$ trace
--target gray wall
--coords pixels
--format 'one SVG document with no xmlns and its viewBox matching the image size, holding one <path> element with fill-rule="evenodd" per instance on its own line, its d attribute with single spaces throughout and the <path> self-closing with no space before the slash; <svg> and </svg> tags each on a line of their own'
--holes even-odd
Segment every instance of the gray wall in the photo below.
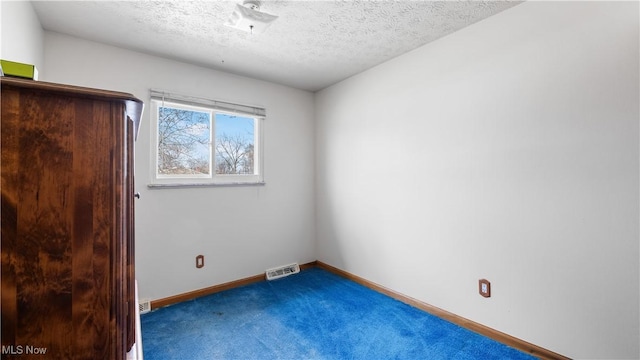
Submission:
<svg viewBox="0 0 640 360">
<path fill-rule="evenodd" d="M 638 2 L 526 2 L 318 93 L 316 99 L 318 259 L 415 298 L 538 345 L 574 358 L 639 358 L 639 149 Z M 492 297 L 486 300 L 477 293 L 480 277 L 492 281 Z"/>
<path fill-rule="evenodd" d="M 43 56 L 43 41 L 44 33 L 36 14 L 30 2 L 26 1 L 0 1 L 0 58 L 4 60 L 33 64 L 39 70 L 40 76 L 42 76 Z"/>
<path fill-rule="evenodd" d="M 43 32 L 28 2 L 2 2 L 1 58 L 37 64 L 43 80 L 125 91 L 147 100 L 150 86 L 194 95 L 266 106 L 269 115 L 265 123 L 265 187 L 147 190 L 150 170 L 149 116 L 146 110 L 136 152 L 136 174 L 142 198 L 137 204 L 137 273 L 142 298 L 156 299 L 257 274 L 269 266 L 319 259 L 405 294 L 525 340 L 575 358 L 639 358 L 639 139 L 638 2 L 527 2 L 315 94 L 201 68 L 49 32 Z M 491 279 L 493 296 L 486 300 L 477 294 L 477 279 Z M 196 271 L 194 258 L 198 253 L 207 256 L 206 267 Z"/>
<path fill-rule="evenodd" d="M 265 186 L 224 187 L 150 190 L 151 156 L 149 110 L 145 109 L 140 133 L 136 145 L 136 184 L 142 198 L 136 202 L 136 269 L 141 299 L 158 299 L 262 273 L 265 269 L 294 262 L 304 263 L 315 260 L 314 193 L 313 94 L 278 85 L 237 76 L 53 33 L 47 32 L 45 36 L 45 70 L 48 75 L 46 80 L 130 92 L 148 104 L 150 88 L 168 90 L 176 93 L 266 107 L 268 117 L 263 121 Z M 200 254 L 205 255 L 205 268 L 195 269 L 195 257 Z"/>
</svg>

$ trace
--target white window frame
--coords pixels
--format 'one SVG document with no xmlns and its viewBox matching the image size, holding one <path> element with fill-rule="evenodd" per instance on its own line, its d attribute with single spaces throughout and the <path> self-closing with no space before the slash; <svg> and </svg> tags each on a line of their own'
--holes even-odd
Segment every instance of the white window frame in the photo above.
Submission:
<svg viewBox="0 0 640 360">
<path fill-rule="evenodd" d="M 266 111 L 262 108 L 173 94 L 163 91 L 151 90 L 150 106 L 151 130 L 151 149 L 150 176 L 151 182 L 147 187 L 152 188 L 165 188 L 211 186 L 248 185 L 264 185 L 263 153 L 263 123 L 266 117 Z M 209 112 L 211 121 L 210 128 L 210 138 L 212 142 L 210 148 L 210 174 L 182 174 L 176 175 L 158 174 L 158 129 L 159 107 L 168 106 L 202 112 Z M 234 115 L 254 119 L 254 174 L 216 174 L 215 133 L 215 114 L 223 114 Z"/>
</svg>

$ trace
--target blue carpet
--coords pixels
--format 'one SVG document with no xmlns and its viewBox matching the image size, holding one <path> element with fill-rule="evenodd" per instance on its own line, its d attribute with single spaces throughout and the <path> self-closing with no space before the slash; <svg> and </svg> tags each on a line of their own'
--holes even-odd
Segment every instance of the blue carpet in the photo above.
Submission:
<svg viewBox="0 0 640 360">
<path fill-rule="evenodd" d="M 145 360 L 176 359 L 372 359 L 535 359 L 529 355 L 441 319 L 321 269 L 313 268 L 294 275 L 274 281 L 256 283 L 162 308 L 141 316 L 142 337 Z"/>
</svg>

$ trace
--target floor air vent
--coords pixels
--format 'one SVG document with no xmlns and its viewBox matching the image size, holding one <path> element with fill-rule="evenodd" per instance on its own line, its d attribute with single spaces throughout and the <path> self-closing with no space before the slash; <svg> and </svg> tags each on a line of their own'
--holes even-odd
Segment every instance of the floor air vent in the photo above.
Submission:
<svg viewBox="0 0 640 360">
<path fill-rule="evenodd" d="M 151 311 L 151 307 L 149 299 L 145 301 L 143 301 L 139 302 L 139 313 L 142 314 L 147 313 Z"/>
<path fill-rule="evenodd" d="M 284 266 L 270 269 L 266 270 L 266 276 L 267 280 L 272 280 L 287 276 L 292 274 L 299 273 L 300 269 L 297 263 Z"/>
</svg>

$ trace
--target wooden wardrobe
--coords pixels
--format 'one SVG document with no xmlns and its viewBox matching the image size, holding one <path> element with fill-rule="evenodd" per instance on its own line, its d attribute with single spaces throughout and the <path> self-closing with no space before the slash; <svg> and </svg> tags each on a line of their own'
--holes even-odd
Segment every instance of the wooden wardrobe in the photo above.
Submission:
<svg viewBox="0 0 640 360">
<path fill-rule="evenodd" d="M 134 211 L 134 143 L 144 103 L 129 94 L 4 77 L 0 79 L 1 117 L 1 326 L 2 358 L 85 359 L 124 359 L 135 340 Z"/>
</svg>

